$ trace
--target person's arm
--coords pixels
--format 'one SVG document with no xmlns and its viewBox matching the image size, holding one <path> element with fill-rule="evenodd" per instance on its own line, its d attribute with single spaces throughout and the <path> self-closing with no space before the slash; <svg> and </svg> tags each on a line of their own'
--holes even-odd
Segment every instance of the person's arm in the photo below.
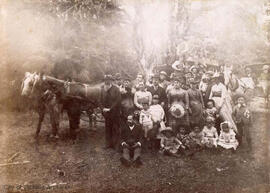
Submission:
<svg viewBox="0 0 270 193">
<path fill-rule="evenodd" d="M 189 98 L 188 92 L 185 91 L 185 103 L 186 107 L 185 105 L 186 110 L 189 110 L 190 109 Z"/>
<path fill-rule="evenodd" d="M 135 91 L 134 98 L 134 103 L 137 108 L 142 109 L 142 107 L 138 102 L 138 95 L 137 97 L 138 93 L 136 92 Z"/>
<path fill-rule="evenodd" d="M 160 147 L 163 148 L 165 147 L 165 141 L 164 137 L 162 137 L 160 143 Z"/>
<path fill-rule="evenodd" d="M 200 98 L 203 109 L 205 108 L 204 104 L 203 95 L 202 97 L 202 93 L 203 92 L 199 91 Z"/>
<path fill-rule="evenodd" d="M 168 109 L 170 109 L 171 105 L 171 95 L 172 94 L 168 93 Z"/>
<path fill-rule="evenodd" d="M 149 107 L 152 103 L 152 94 L 148 91 L 147 91 L 149 95 Z"/>
<path fill-rule="evenodd" d="M 215 127 L 214 135 L 217 140 L 218 138 L 218 134 L 216 129 Z"/>
<path fill-rule="evenodd" d="M 208 99 L 212 99 L 213 95 L 213 85 L 210 90 L 210 94 L 208 98 Z"/>
<path fill-rule="evenodd" d="M 143 119 L 144 115 L 141 111 L 139 118 L 139 123 L 142 124 L 143 123 Z"/>
</svg>

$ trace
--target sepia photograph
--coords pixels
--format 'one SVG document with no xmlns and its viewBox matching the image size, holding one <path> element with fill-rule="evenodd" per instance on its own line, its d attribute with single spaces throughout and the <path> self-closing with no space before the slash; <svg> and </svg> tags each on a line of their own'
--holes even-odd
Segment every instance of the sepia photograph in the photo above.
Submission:
<svg viewBox="0 0 270 193">
<path fill-rule="evenodd" d="M 0 0 L 0 193 L 179 193 L 270 193 L 270 25 L 270 0 L 9 0 Z"/>
</svg>

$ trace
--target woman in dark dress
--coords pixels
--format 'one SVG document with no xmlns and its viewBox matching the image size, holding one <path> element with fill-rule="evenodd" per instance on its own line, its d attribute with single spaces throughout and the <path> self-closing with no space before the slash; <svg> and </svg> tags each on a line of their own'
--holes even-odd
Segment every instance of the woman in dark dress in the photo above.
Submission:
<svg viewBox="0 0 270 193">
<path fill-rule="evenodd" d="M 188 113 L 190 109 L 189 108 L 189 99 L 187 91 L 180 87 L 183 82 L 184 81 L 176 78 L 174 82 L 174 87 L 168 91 L 168 98 L 169 118 L 169 124 L 173 129 L 173 131 L 177 133 L 178 132 L 180 127 L 183 127 L 188 128 L 190 124 L 189 121 L 189 117 Z"/>
<path fill-rule="evenodd" d="M 203 115 L 204 103 L 202 94 L 200 90 L 198 89 L 197 88 L 197 82 L 192 78 L 189 80 L 190 84 L 190 89 L 188 89 L 189 102 L 190 106 L 190 124 L 193 125 L 198 125 L 202 123 L 203 119 Z"/>
</svg>

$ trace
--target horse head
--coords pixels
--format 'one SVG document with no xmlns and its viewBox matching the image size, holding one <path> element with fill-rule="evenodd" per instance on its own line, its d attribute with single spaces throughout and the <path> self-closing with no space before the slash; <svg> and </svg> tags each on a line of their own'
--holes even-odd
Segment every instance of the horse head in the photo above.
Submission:
<svg viewBox="0 0 270 193">
<path fill-rule="evenodd" d="M 21 95 L 24 96 L 29 96 L 33 94 L 35 88 L 39 82 L 40 80 L 40 74 L 37 74 L 35 71 L 34 73 L 26 72 L 23 80 L 21 86 Z"/>
</svg>

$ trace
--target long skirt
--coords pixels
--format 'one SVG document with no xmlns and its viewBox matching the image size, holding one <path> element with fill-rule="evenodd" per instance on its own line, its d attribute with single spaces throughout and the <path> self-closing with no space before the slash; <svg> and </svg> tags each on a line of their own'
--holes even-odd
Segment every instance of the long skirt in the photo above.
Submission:
<svg viewBox="0 0 270 193">
<path fill-rule="evenodd" d="M 198 101 L 190 101 L 190 107 L 192 112 L 190 116 L 190 124 L 193 125 L 197 125 L 201 123 L 202 123 L 203 108 L 201 103 Z"/>
<path fill-rule="evenodd" d="M 224 101 L 219 113 L 222 120 L 223 121 L 227 121 L 231 123 L 232 127 L 232 128 L 236 133 L 237 131 L 237 127 L 232 117 L 232 107 L 228 99 L 224 99 L 226 100 Z M 214 100 L 216 104 L 220 104 L 221 98 L 219 97 L 213 97 L 212 99 Z"/>
</svg>

